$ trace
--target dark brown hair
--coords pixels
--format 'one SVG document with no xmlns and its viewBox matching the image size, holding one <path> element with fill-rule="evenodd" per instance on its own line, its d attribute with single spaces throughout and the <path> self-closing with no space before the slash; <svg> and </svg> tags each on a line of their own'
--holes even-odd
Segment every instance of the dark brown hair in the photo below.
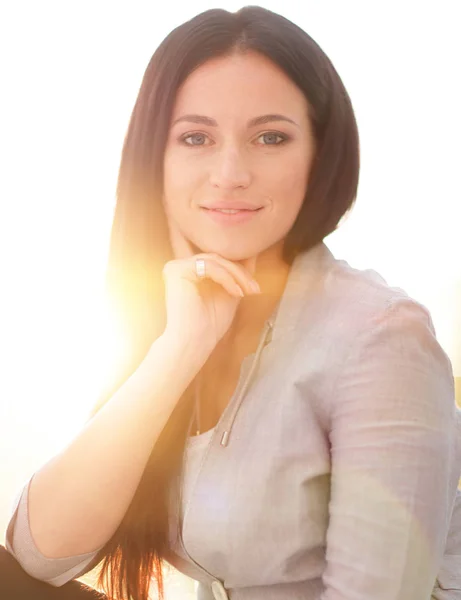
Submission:
<svg viewBox="0 0 461 600">
<path fill-rule="evenodd" d="M 124 141 L 117 183 L 117 199 L 111 233 L 106 279 L 106 291 L 125 342 L 125 353 L 93 412 L 90 419 L 137 368 L 155 339 L 162 333 L 166 318 L 162 274 L 163 265 L 173 257 L 161 200 L 162 190 L 163 158 L 173 106 L 178 88 L 192 71 L 211 58 L 225 56 L 235 52 L 255 51 L 266 56 L 283 70 L 305 95 L 309 108 L 317 151 L 310 171 L 308 187 L 301 210 L 284 243 L 284 259 L 289 265 L 298 253 L 309 250 L 337 228 L 340 221 L 353 206 L 357 192 L 359 172 L 359 142 L 356 122 L 349 95 L 331 62 L 314 40 L 300 28 L 285 18 L 261 7 L 249 6 L 233 13 L 220 9 L 207 10 L 173 30 L 155 51 L 146 69 Z M 192 408 L 187 389 L 176 406 L 153 449 L 131 503 L 117 530 L 97 556 L 103 562 L 98 583 L 111 598 L 122 599 L 147 600 L 151 577 L 157 581 L 159 597 L 163 598 L 162 563 L 168 549 L 168 489 L 181 464 Z"/>
</svg>

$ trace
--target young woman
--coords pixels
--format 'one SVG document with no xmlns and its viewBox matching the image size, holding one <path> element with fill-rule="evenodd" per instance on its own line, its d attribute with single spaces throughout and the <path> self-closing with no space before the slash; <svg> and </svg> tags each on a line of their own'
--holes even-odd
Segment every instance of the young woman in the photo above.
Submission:
<svg viewBox="0 0 461 600">
<path fill-rule="evenodd" d="M 416 600 L 461 598 L 461 496 L 457 489 L 461 468 L 461 418 L 455 404 L 452 365 L 437 340 L 428 309 L 371 270 L 360 271 L 335 258 L 323 242 L 355 203 L 359 173 L 359 141 L 351 101 L 333 65 L 313 39 L 290 21 L 263 8 L 246 7 L 235 13 L 210 9 L 172 31 L 155 52 L 147 68 L 127 132 L 121 160 L 108 268 L 108 289 L 126 339 L 126 357 L 87 424 L 69 445 L 34 474 L 20 493 L 7 532 L 7 550 L 1 554 L 1 584 L 10 598 L 86 598 L 97 593 L 73 580 L 102 562 L 99 585 L 110 598 L 147 600 L 149 586 L 155 583 L 162 597 L 162 566 L 170 564 L 198 581 L 199 600 Z"/>
</svg>

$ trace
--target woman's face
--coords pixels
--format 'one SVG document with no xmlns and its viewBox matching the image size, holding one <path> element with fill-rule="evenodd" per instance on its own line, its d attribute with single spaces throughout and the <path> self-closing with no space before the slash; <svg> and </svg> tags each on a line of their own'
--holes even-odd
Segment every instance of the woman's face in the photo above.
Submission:
<svg viewBox="0 0 461 600">
<path fill-rule="evenodd" d="M 192 73 L 178 91 L 171 121 L 164 161 L 164 204 L 168 219 L 183 235 L 203 252 L 217 253 L 230 260 L 238 261 L 260 254 L 282 242 L 293 224 L 304 199 L 315 143 L 308 115 L 308 105 L 303 94 L 281 69 L 265 57 L 256 53 L 247 53 L 210 60 Z M 239 202 L 251 210 L 228 215 L 204 207 L 241 208 Z"/>
</svg>

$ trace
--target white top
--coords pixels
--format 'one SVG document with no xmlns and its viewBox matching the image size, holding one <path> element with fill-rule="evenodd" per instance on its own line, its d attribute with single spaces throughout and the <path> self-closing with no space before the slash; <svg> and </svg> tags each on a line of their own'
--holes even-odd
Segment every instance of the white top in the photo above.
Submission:
<svg viewBox="0 0 461 600">
<path fill-rule="evenodd" d="M 183 468 L 183 482 L 182 505 L 182 514 L 184 515 L 186 510 L 190 494 L 194 486 L 195 480 L 199 472 L 200 464 L 215 429 L 215 427 L 197 436 L 197 435 L 189 437 L 186 444 L 185 453 L 185 458 Z"/>
</svg>

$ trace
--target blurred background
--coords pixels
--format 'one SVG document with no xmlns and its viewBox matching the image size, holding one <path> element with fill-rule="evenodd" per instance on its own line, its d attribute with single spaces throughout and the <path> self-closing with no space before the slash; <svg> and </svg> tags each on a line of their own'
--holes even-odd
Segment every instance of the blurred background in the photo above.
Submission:
<svg viewBox="0 0 461 600">
<path fill-rule="evenodd" d="M 1 292 L 0 301 L 0 543 L 4 543 L 4 533 L 15 494 L 35 470 L 59 450 L 78 432 L 97 396 L 102 377 L 117 346 L 107 330 L 102 293 L 119 158 L 128 121 L 147 63 L 158 44 L 176 26 L 207 8 L 240 9 L 243 3 L 230 1 L 215 3 L 193 0 L 184 6 L 171 2 L 160 7 L 151 0 L 57 2 L 3 2 L 0 8 L 0 66 L 2 94 L 0 100 L 0 244 Z M 458 2 L 366 1 L 305 0 L 301 2 L 260 2 L 262 6 L 286 16 L 307 31 L 330 57 L 350 94 L 358 122 L 361 141 L 361 177 L 357 203 L 351 216 L 325 241 L 336 257 L 347 260 L 354 268 L 377 270 L 390 285 L 401 287 L 430 310 L 440 344 L 451 359 L 457 387 L 457 399 L 461 406 L 461 320 L 460 183 L 461 91 L 455 77 L 461 53 L 461 39 L 456 30 Z M 172 572 L 167 599 L 192 597 L 194 583 Z M 91 583 L 92 573 L 82 579 Z"/>
</svg>

